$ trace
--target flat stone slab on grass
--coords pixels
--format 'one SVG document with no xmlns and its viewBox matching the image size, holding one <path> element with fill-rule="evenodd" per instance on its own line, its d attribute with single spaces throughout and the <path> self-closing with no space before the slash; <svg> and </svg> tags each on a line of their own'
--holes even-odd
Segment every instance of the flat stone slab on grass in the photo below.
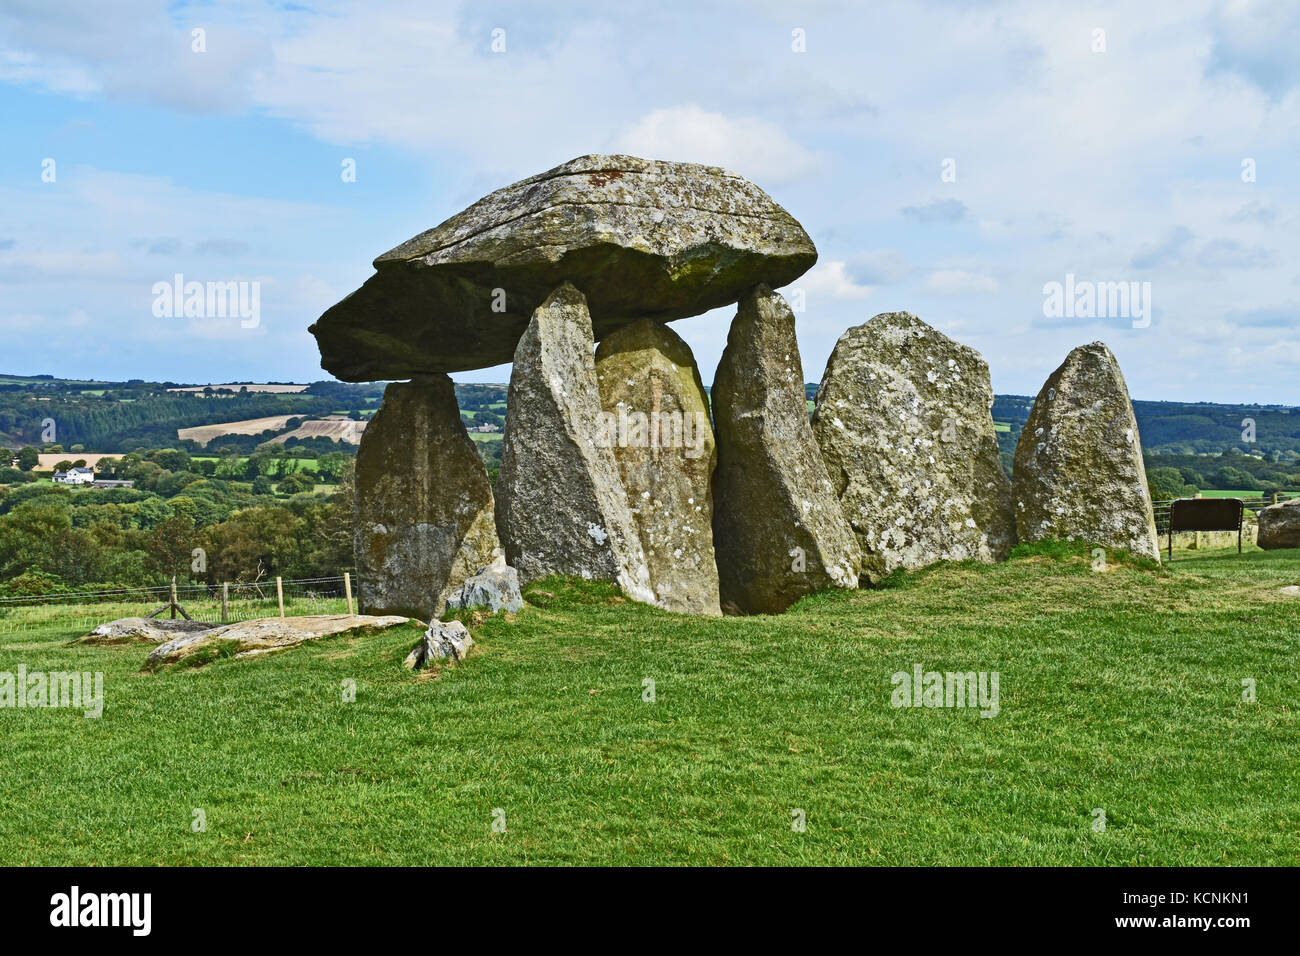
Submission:
<svg viewBox="0 0 1300 956">
<path fill-rule="evenodd" d="M 669 322 L 732 303 L 760 281 L 777 288 L 796 279 L 816 262 L 816 248 L 800 224 L 756 185 L 728 170 L 688 163 L 649 160 L 623 155 L 588 155 L 491 193 L 453 217 L 375 259 L 375 275 L 310 326 L 321 351 L 322 367 L 346 382 L 403 379 L 416 374 L 477 369 L 508 363 L 532 314 L 560 283 L 569 280 L 585 294 L 597 340 L 641 316 Z"/>
<path fill-rule="evenodd" d="M 407 624 L 411 619 L 403 616 L 336 615 L 314 615 L 297 617 L 255 619 L 226 625 L 176 638 L 154 649 L 147 658 L 146 669 L 156 669 L 181 663 L 197 656 L 206 657 L 201 663 L 225 657 L 239 658 L 259 655 L 296 646 L 302 643 L 349 632 L 378 631 Z"/>
<path fill-rule="evenodd" d="M 98 626 L 86 635 L 78 639 L 75 643 L 105 645 L 132 643 L 146 643 L 161 644 L 181 636 L 207 632 L 222 625 L 181 619 L 153 619 L 141 617 L 129 617 L 112 621 Z"/>
</svg>

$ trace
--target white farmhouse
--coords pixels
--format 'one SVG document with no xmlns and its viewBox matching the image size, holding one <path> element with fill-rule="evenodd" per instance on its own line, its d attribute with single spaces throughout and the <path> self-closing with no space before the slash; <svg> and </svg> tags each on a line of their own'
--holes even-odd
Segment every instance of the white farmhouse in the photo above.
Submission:
<svg viewBox="0 0 1300 956">
<path fill-rule="evenodd" d="M 56 472 L 52 478 L 55 483 L 74 485 L 86 485 L 94 482 L 94 470 L 86 467 L 78 467 L 66 472 Z"/>
</svg>

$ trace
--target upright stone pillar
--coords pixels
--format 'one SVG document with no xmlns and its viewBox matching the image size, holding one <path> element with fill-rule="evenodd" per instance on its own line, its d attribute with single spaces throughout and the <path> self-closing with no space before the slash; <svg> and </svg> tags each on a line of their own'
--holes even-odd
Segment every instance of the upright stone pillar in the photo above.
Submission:
<svg viewBox="0 0 1300 956">
<path fill-rule="evenodd" d="M 452 382 L 444 373 L 387 385 L 383 403 L 364 431 L 356 462 L 356 518 L 354 536 L 360 610 L 366 614 L 398 614 L 428 620 L 443 612 L 448 595 L 501 552 L 493 520 L 493 496 L 484 466 L 462 422 Z"/>
<path fill-rule="evenodd" d="M 566 281 L 534 312 L 514 354 L 497 494 L 497 521 L 508 562 L 518 570 L 522 583 L 554 573 L 617 582 L 630 598 L 653 603 L 645 560 L 611 447 L 600 441 L 600 403 L 593 358 L 594 340 L 584 295 Z"/>
<path fill-rule="evenodd" d="M 662 323 L 643 318 L 603 338 L 596 352 L 596 373 L 604 421 L 604 443 L 611 445 L 644 553 L 655 604 L 668 609 L 691 614 L 720 615 L 719 584 L 712 529 L 713 509 L 711 485 L 717 454 L 706 395 L 692 354 L 685 342 Z"/>
<path fill-rule="evenodd" d="M 714 482 L 714 535 L 722 601 L 746 613 L 780 613 L 805 594 L 832 587 L 857 588 L 862 556 L 853 530 L 845 520 L 810 425 L 794 315 L 782 296 L 761 284 L 742 299 L 715 376 L 711 396 L 718 443 L 718 464 Z"/>
</svg>

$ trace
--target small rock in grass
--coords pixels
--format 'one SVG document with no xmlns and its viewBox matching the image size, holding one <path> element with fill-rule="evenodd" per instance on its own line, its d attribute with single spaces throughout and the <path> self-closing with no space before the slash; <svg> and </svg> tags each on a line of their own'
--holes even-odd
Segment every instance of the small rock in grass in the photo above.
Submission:
<svg viewBox="0 0 1300 956">
<path fill-rule="evenodd" d="M 404 661 L 404 666 L 411 669 L 421 669 L 427 666 L 431 661 L 440 659 L 463 660 L 473 643 L 472 638 L 464 624 L 458 621 L 443 622 L 433 621 L 423 639 L 411 652 Z"/>
<path fill-rule="evenodd" d="M 457 610 L 484 608 L 492 613 L 499 611 L 518 612 L 523 606 L 517 570 L 506 563 L 504 556 L 498 556 L 492 563 L 480 569 L 477 573 L 466 580 L 460 589 L 448 597 L 447 610 Z"/>
</svg>

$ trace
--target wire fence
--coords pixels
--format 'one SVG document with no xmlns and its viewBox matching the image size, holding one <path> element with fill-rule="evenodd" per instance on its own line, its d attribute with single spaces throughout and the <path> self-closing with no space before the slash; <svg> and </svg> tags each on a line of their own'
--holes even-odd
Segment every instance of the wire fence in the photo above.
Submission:
<svg viewBox="0 0 1300 956">
<path fill-rule="evenodd" d="M 174 600 L 192 620 L 221 624 L 277 616 L 344 614 L 356 609 L 356 577 L 350 571 L 338 576 L 288 580 L 269 579 L 248 583 L 232 582 L 224 585 L 186 584 L 175 587 Z M 105 591 L 71 592 L 36 596 L 0 597 L 0 637 L 50 631 L 88 633 L 100 624 L 126 617 L 143 617 L 162 610 L 155 616 L 168 619 L 183 616 L 171 610 L 173 591 L 171 585 Z M 1242 498 L 1247 518 L 1252 520 L 1259 511 L 1273 503 L 1300 498 L 1300 492 L 1277 493 Z M 1153 502 L 1157 527 L 1161 534 L 1167 532 L 1172 499 Z"/>
<path fill-rule="evenodd" d="M 349 613 L 348 590 L 353 611 L 356 607 L 355 579 L 350 572 L 340 576 L 292 580 L 269 579 L 251 583 L 231 583 L 224 585 L 188 584 L 175 587 L 175 601 L 192 620 L 216 624 L 280 616 L 322 615 Z M 182 614 L 172 609 L 173 593 L 171 585 L 110 591 L 72 592 L 35 596 L 0 598 L 0 635 L 8 636 L 47 631 L 75 631 L 86 634 L 101 624 L 124 617 L 145 617 L 156 611 L 158 619 L 184 618 Z"/>
</svg>

